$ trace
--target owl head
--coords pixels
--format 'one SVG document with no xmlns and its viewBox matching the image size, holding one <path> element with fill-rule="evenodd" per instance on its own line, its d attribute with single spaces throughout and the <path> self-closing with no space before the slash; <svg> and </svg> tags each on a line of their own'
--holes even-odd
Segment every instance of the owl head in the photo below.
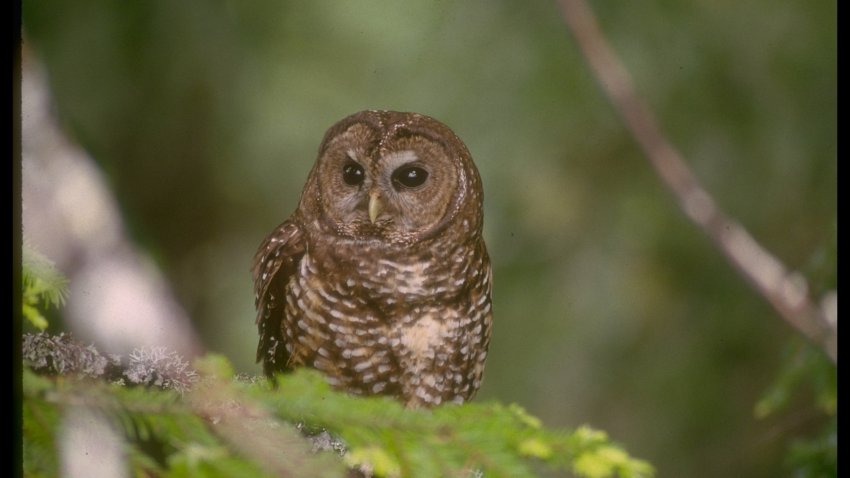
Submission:
<svg viewBox="0 0 850 478">
<path fill-rule="evenodd" d="M 482 196 L 480 178 L 466 146 L 448 127 L 433 118 L 415 113 L 369 110 L 356 113 L 339 121 L 328 130 L 320 146 L 317 160 L 305 185 L 300 210 L 311 212 L 307 222 L 317 223 L 324 229 L 346 238 L 385 241 L 391 243 L 412 243 L 438 234 L 457 222 L 470 233 L 481 230 Z"/>
</svg>

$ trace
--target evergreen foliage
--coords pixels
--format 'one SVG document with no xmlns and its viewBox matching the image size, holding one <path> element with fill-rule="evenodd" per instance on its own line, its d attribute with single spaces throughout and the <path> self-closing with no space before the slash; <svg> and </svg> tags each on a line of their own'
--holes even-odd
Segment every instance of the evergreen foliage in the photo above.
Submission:
<svg viewBox="0 0 850 478">
<path fill-rule="evenodd" d="M 23 292 L 22 309 L 23 315 L 31 325 L 40 330 L 47 329 L 48 322 L 40 310 L 48 306 L 59 307 L 63 305 L 68 293 L 68 280 L 55 267 L 53 262 L 39 252 L 25 240 L 22 250 L 22 268 Z"/>
<path fill-rule="evenodd" d="M 133 476 L 203 477 L 224 476 L 269 476 L 324 477 L 344 476 L 346 466 L 366 476 L 387 477 L 451 476 L 532 477 L 545 470 L 559 470 L 587 478 L 653 476 L 653 468 L 646 462 L 632 458 L 600 432 L 584 426 L 573 430 L 550 430 L 516 404 L 482 403 L 442 406 L 432 410 L 406 408 L 390 398 L 353 396 L 333 390 L 317 372 L 306 369 L 276 377 L 276 384 L 266 380 L 233 377 L 231 365 L 223 357 L 211 355 L 196 362 L 199 379 L 188 389 L 176 384 L 162 387 L 134 386 L 123 380 L 106 380 L 84 374 L 38 375 L 28 366 L 24 372 L 24 465 L 27 476 L 56 476 L 58 469 L 57 451 L 63 446 L 56 438 L 64 415 L 82 408 L 106 418 L 125 440 L 126 460 Z M 57 348 L 80 347 L 67 340 L 51 341 Z M 174 365 L 162 362 L 149 362 L 149 368 L 173 369 Z"/>
<path fill-rule="evenodd" d="M 764 419 L 776 416 L 790 408 L 792 401 L 800 396 L 802 391 L 810 392 L 813 404 L 807 406 L 807 413 L 823 418 L 819 429 L 812 436 L 798 436 L 790 443 L 785 459 L 785 465 L 793 472 L 793 476 L 809 478 L 826 478 L 836 476 L 837 462 L 837 371 L 835 366 L 822 351 L 809 343 L 797 339 L 788 345 L 788 352 L 774 382 L 754 407 L 754 413 L 757 418 Z"/>
</svg>

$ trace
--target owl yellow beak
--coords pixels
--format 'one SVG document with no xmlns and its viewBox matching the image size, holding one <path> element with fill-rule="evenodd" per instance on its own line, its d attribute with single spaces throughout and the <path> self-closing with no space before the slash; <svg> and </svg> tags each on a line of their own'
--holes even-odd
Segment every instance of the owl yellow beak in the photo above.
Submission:
<svg viewBox="0 0 850 478">
<path fill-rule="evenodd" d="M 380 198 L 380 193 L 376 192 L 370 192 L 368 210 L 370 221 L 374 224 L 377 218 L 383 210 L 384 208 Z"/>
</svg>

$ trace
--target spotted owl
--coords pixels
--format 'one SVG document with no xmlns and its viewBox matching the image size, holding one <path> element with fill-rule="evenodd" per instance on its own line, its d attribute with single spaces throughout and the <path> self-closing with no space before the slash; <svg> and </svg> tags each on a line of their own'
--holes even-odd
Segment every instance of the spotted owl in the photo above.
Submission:
<svg viewBox="0 0 850 478">
<path fill-rule="evenodd" d="M 447 126 L 428 116 L 414 113 L 368 110 L 348 116 L 331 127 L 325 135 L 295 212 L 263 241 L 256 254 L 252 269 L 259 336 L 257 355 L 268 375 L 306 365 L 322 372 L 333 386 L 358 395 L 391 395 L 411 407 L 431 407 L 447 402 L 461 403 L 472 398 L 480 386 L 492 327 L 491 296 L 491 267 L 482 234 L 483 194 L 480 177 L 466 146 Z"/>
</svg>

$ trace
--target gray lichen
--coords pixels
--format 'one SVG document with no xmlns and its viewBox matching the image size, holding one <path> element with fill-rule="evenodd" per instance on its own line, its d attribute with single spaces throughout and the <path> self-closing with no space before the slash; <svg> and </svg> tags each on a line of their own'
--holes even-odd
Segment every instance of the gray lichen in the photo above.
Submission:
<svg viewBox="0 0 850 478">
<path fill-rule="evenodd" d="M 75 340 L 68 334 L 52 335 L 42 332 L 37 334 L 27 334 L 23 335 L 22 354 L 25 364 L 40 374 L 55 375 L 73 375 L 107 379 L 114 382 L 157 387 L 184 392 L 198 379 L 196 371 L 175 351 L 170 351 L 164 347 L 136 348 L 126 359 L 116 355 L 104 356 L 92 345 L 85 345 Z"/>
</svg>

